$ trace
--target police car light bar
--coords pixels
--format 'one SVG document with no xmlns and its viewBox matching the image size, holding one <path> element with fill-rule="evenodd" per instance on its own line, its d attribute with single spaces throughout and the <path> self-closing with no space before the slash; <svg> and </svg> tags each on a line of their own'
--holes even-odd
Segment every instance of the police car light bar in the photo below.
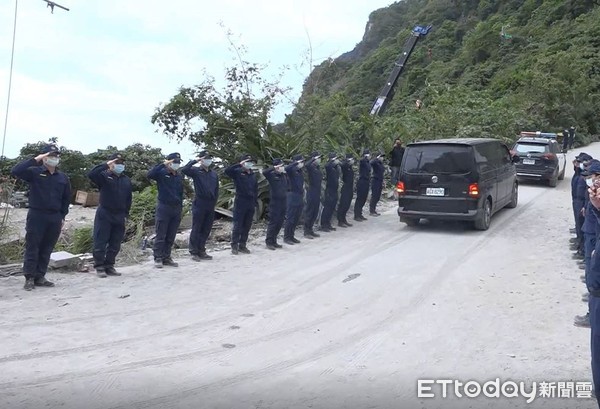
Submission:
<svg viewBox="0 0 600 409">
<path fill-rule="evenodd" d="M 520 133 L 520 136 L 525 137 L 534 137 L 550 139 L 556 139 L 559 135 L 555 133 L 546 133 L 538 131 L 536 132 L 529 132 L 525 131 Z"/>
</svg>

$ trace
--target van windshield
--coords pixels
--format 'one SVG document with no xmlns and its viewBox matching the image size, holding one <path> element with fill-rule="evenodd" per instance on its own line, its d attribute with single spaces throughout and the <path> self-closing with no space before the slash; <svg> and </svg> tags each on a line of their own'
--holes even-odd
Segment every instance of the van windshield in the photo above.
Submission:
<svg viewBox="0 0 600 409">
<path fill-rule="evenodd" d="M 471 147 L 464 145 L 451 145 L 432 144 L 428 145 L 411 146 L 407 148 L 405 154 L 404 171 L 408 173 L 447 174 L 463 174 L 470 173 L 473 167 L 474 161 Z"/>
</svg>

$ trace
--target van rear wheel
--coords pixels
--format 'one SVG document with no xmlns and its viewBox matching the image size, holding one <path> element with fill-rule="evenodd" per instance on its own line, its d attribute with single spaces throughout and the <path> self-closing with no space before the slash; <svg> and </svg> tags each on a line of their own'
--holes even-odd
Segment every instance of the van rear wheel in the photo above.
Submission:
<svg viewBox="0 0 600 409">
<path fill-rule="evenodd" d="M 485 200 L 479 213 L 478 218 L 474 222 L 474 226 L 476 230 L 488 230 L 491 222 L 491 217 L 492 209 L 491 202 L 488 198 L 487 200 Z"/>
<path fill-rule="evenodd" d="M 420 222 L 420 218 L 413 218 L 405 217 L 401 217 L 400 220 L 400 222 L 402 222 L 406 224 L 407 226 L 412 227 L 418 226 Z"/>
<path fill-rule="evenodd" d="M 510 208 L 516 208 L 518 203 L 518 186 L 516 182 L 513 186 L 512 197 L 511 195 L 511 200 L 507 206 L 505 207 Z"/>
</svg>

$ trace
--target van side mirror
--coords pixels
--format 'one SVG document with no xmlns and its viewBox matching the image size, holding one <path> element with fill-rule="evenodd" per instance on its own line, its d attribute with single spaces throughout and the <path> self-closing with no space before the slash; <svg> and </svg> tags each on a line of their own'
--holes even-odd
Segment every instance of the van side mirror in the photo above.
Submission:
<svg viewBox="0 0 600 409">
<path fill-rule="evenodd" d="M 519 163 L 520 161 L 520 157 L 517 155 L 513 155 L 512 158 L 512 163 Z"/>
</svg>

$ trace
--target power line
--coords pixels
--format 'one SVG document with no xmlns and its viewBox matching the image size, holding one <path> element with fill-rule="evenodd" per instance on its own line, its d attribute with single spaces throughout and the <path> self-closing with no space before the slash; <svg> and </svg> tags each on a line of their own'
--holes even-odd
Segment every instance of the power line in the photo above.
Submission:
<svg viewBox="0 0 600 409">
<path fill-rule="evenodd" d="M 4 153 L 6 137 L 9 110 L 11 93 L 12 79 L 13 68 L 14 56 L 15 42 L 16 34 L 17 20 L 18 0 L 15 0 L 15 8 L 14 23 L 12 45 L 11 58 L 9 74 L 8 94 L 7 98 L 6 111 L 4 126 L 3 138 L 2 143 L 2 148 L 0 158 L 4 158 Z"/>
</svg>

